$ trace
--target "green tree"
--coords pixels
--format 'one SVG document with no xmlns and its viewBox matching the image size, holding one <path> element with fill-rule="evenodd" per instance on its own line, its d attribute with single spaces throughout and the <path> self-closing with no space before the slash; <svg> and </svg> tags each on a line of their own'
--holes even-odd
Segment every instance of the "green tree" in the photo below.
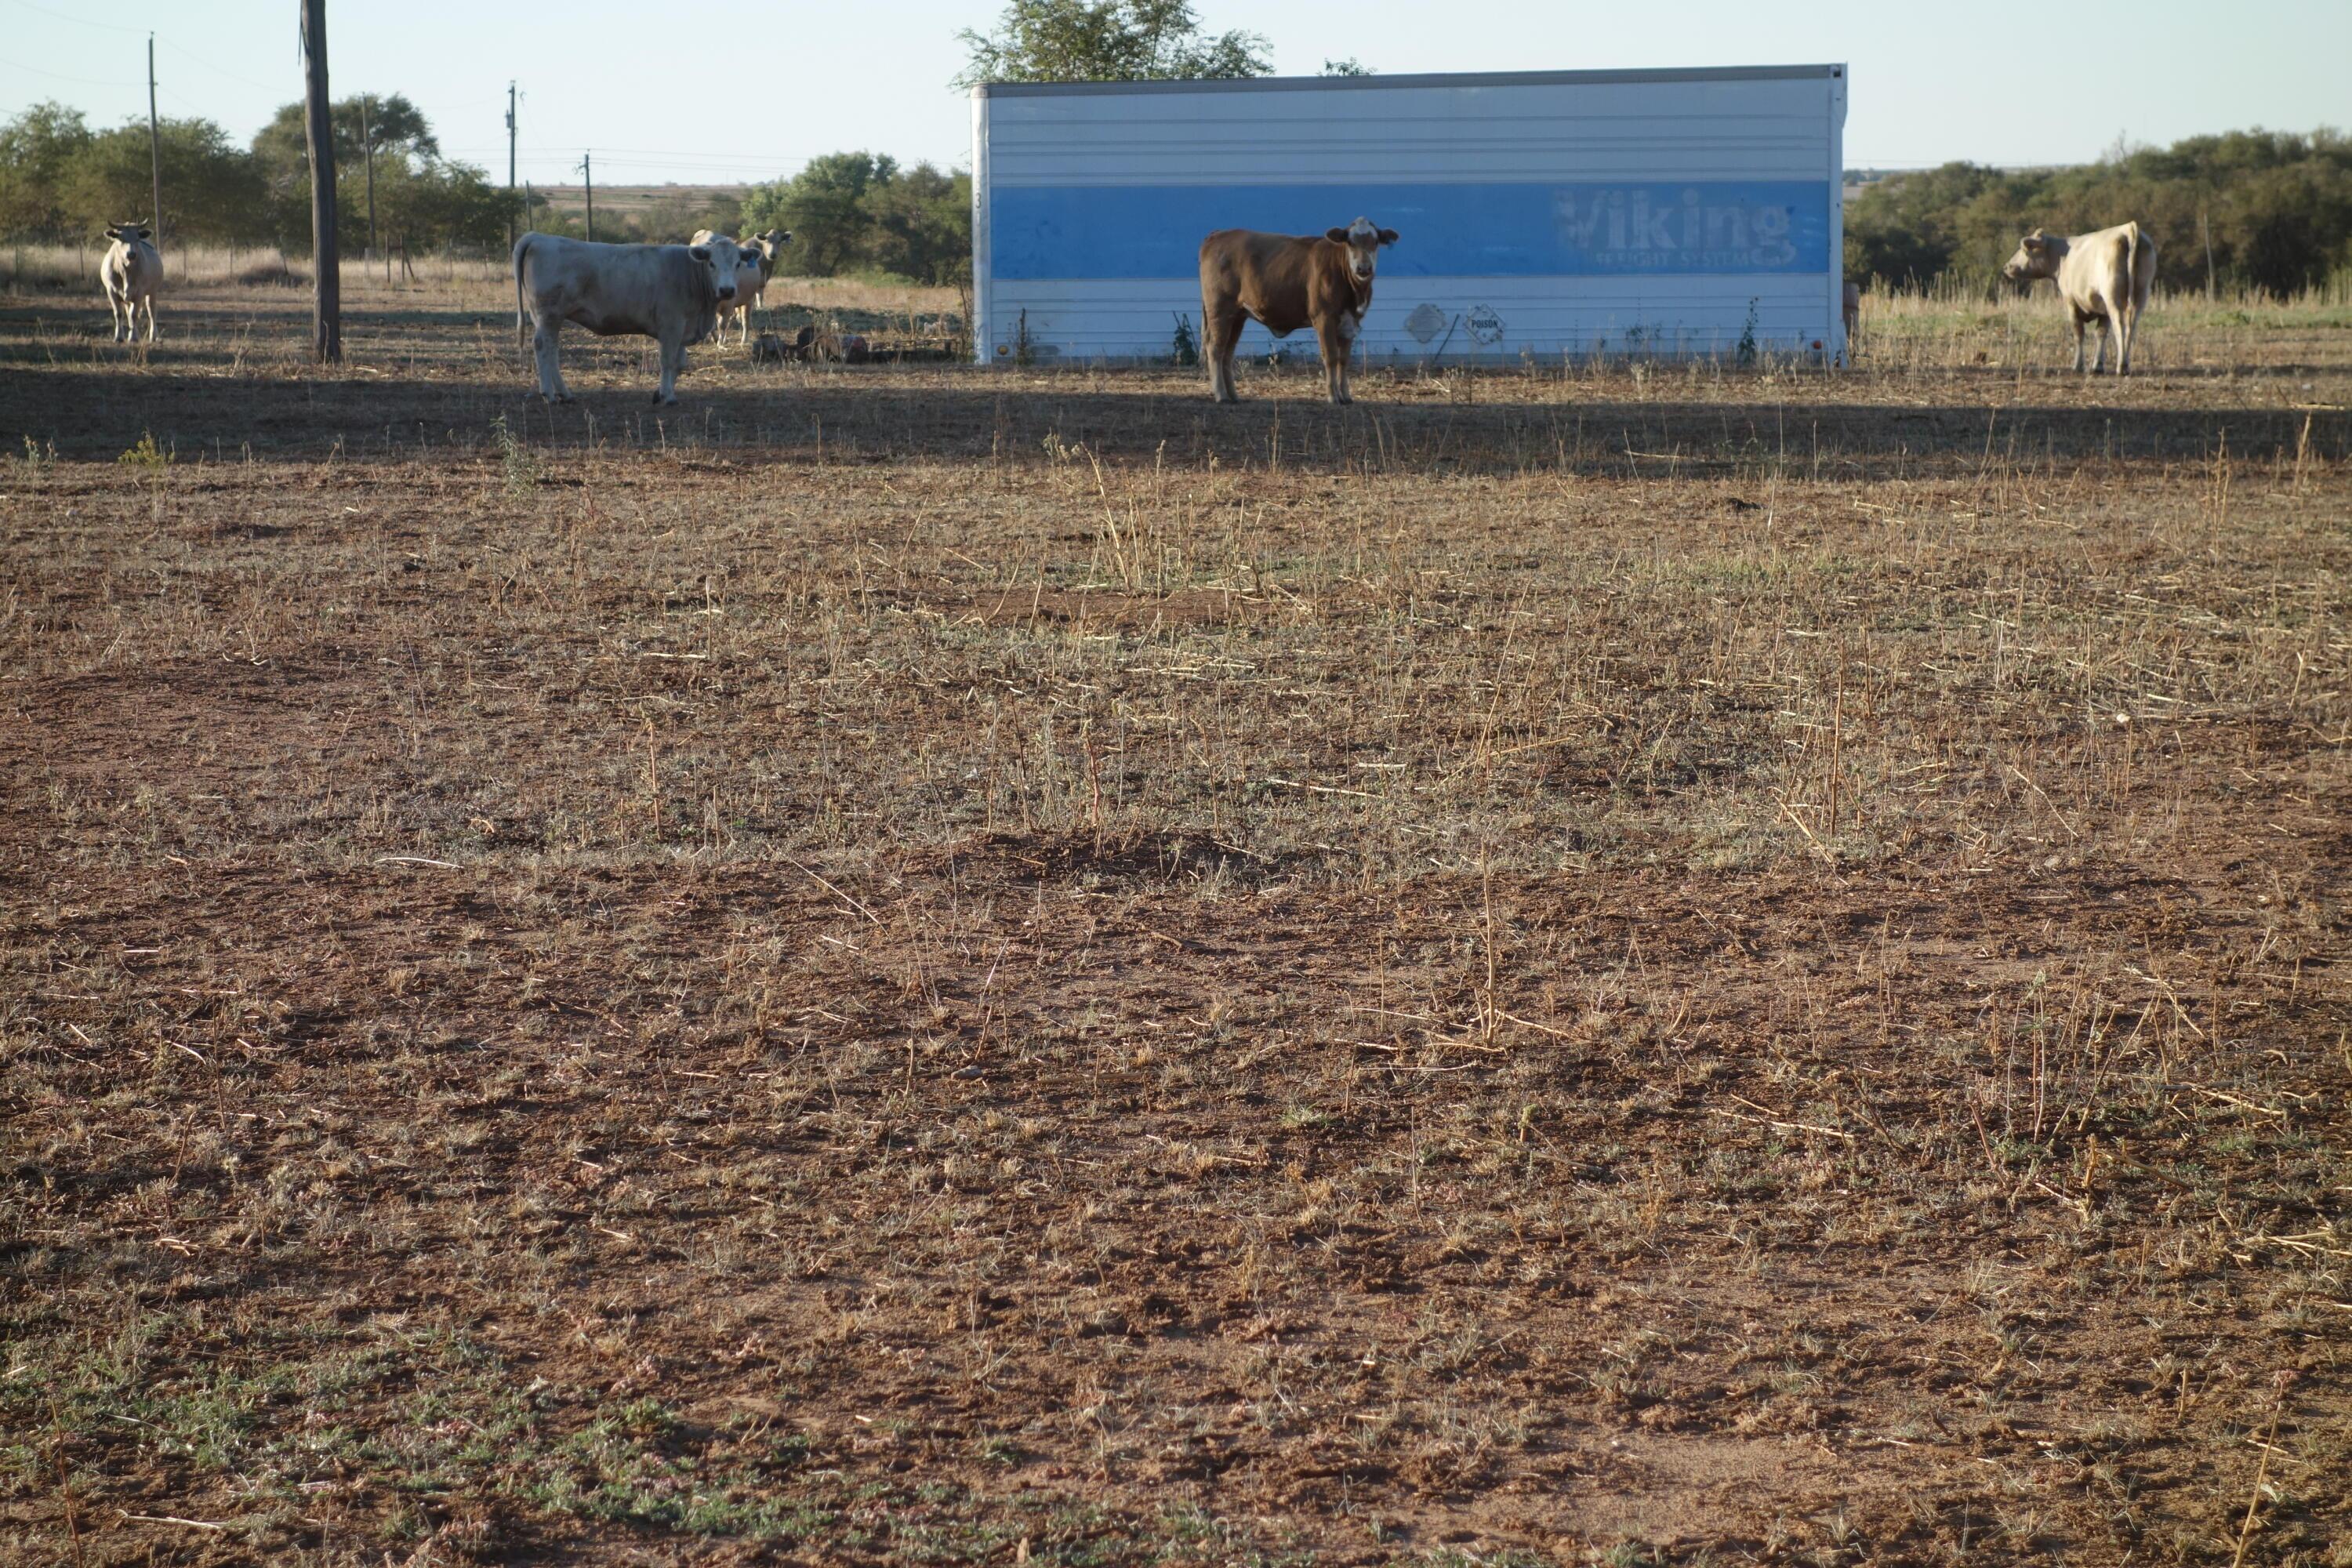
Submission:
<svg viewBox="0 0 2352 1568">
<path fill-rule="evenodd" d="M 369 215 L 364 195 L 368 153 L 374 153 L 377 230 L 383 242 L 423 246 L 503 242 L 512 201 L 479 167 L 441 158 L 437 140 L 425 115 L 403 94 L 345 97 L 331 106 L 330 124 L 337 166 L 339 238 L 353 253 L 366 242 Z M 310 241 L 310 167 L 305 106 L 298 102 L 283 105 L 252 140 L 251 159 L 260 193 L 261 229 L 284 249 L 306 251 Z"/>
<path fill-rule="evenodd" d="M 424 115 L 404 95 L 395 93 L 381 97 L 351 95 L 331 105 L 330 124 L 339 170 L 362 163 L 371 144 L 379 157 L 388 153 L 410 154 L 432 161 L 440 157 L 437 141 Z M 307 180 L 308 143 L 306 107 L 299 101 L 284 104 L 253 139 L 252 153 L 274 172 Z"/>
<path fill-rule="evenodd" d="M 1241 30 L 1206 36 L 1186 0 L 1012 0 L 992 35 L 963 29 L 958 36 L 968 50 L 969 64 L 954 83 L 963 88 L 992 81 L 1049 82 L 1255 77 L 1271 73 L 1265 37 Z"/>
<path fill-rule="evenodd" d="M 969 174 L 943 172 L 926 163 L 903 170 L 887 156 L 856 151 L 815 158 L 792 179 L 754 186 L 740 205 L 740 225 L 745 233 L 783 227 L 795 237 L 786 263 L 793 272 L 810 277 L 862 271 L 881 271 L 927 283 L 948 283 L 970 277 L 971 181 Z"/>
<path fill-rule="evenodd" d="M 1364 66 L 1351 57 L 1339 60 L 1326 59 L 1318 74 L 1327 77 L 1369 77 L 1376 74 L 1372 68 Z"/>
<path fill-rule="evenodd" d="M 71 222 L 64 193 L 68 169 L 93 141 L 81 112 L 50 100 L 31 106 L 0 128 L 0 234 L 62 238 Z"/>
<path fill-rule="evenodd" d="M 481 168 L 459 163 L 379 156 L 377 171 L 378 229 L 383 244 L 503 246 L 513 205 L 502 184 L 493 184 Z"/>
<path fill-rule="evenodd" d="M 866 206 L 868 191 L 892 183 L 898 175 L 895 159 L 865 152 L 844 152 L 814 158 L 793 179 L 755 186 L 742 203 L 742 223 L 754 233 L 779 226 L 793 232 L 794 270 L 813 276 L 830 276 L 871 265 L 871 217 Z"/>
<path fill-rule="evenodd" d="M 262 223 L 262 192 L 251 158 L 215 122 L 201 119 L 164 119 L 157 126 L 167 240 L 228 241 L 249 237 Z M 93 228 L 148 214 L 153 200 L 149 128 L 142 119 L 94 135 L 67 161 L 59 184 L 70 224 Z"/>
<path fill-rule="evenodd" d="M 969 279 L 971 256 L 971 180 L 968 173 L 945 174 L 926 162 L 870 190 L 866 203 L 871 225 L 867 252 L 876 268 L 928 284 L 945 284 Z"/>
<path fill-rule="evenodd" d="M 728 194 L 682 189 L 656 199 L 644 212 L 641 226 L 650 243 L 683 243 L 697 230 L 708 229 L 715 233 L 737 235 L 741 232 L 743 204 L 741 197 Z"/>
<path fill-rule="evenodd" d="M 1845 261 L 1848 279 L 1864 284 L 1876 279 L 1898 285 L 1922 285 L 1948 271 L 1959 246 L 1958 214 L 2002 179 L 1998 169 L 1955 162 L 1931 171 L 1892 178 L 1873 188 L 1847 209 L 1845 229 Z"/>
<path fill-rule="evenodd" d="M 333 110 L 339 159 L 364 154 L 371 147 L 379 157 L 390 152 L 437 162 L 440 156 L 438 142 L 423 113 L 401 93 L 377 98 L 371 95 L 342 100 Z M 347 131 L 352 138 L 350 152 L 345 150 L 343 137 Z"/>
<path fill-rule="evenodd" d="M 2037 226 L 2075 235 L 2132 219 L 2158 241 L 2158 281 L 2168 289 L 2202 290 L 2210 280 L 2285 296 L 2320 284 L 2352 267 L 2352 140 L 2325 128 L 2305 135 L 2253 130 L 2188 138 L 2167 148 L 2116 148 L 2097 163 L 2042 170 L 2003 171 L 1966 164 L 1893 177 L 1870 187 L 1847 208 L 1845 263 L 1849 280 L 1923 283 L 1940 277 L 1989 289 L 2021 235 Z"/>
</svg>

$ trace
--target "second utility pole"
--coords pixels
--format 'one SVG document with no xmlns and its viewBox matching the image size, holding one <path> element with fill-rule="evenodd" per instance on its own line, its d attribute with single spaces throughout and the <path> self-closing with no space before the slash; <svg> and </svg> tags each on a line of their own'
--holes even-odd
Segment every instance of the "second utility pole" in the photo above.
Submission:
<svg viewBox="0 0 2352 1568">
<path fill-rule="evenodd" d="M 516 83 L 510 79 L 509 87 L 509 101 L 506 115 L 506 125 L 509 134 L 509 174 L 508 188 L 509 198 L 509 247 L 510 251 L 516 240 L 516 218 L 513 202 L 517 180 L 516 151 L 517 123 L 516 106 L 517 102 Z"/>
<path fill-rule="evenodd" d="M 593 209 L 592 153 L 583 153 L 583 158 L 580 166 L 583 173 L 586 211 L 585 226 L 585 237 L 590 242 L 593 242 Z"/>
<path fill-rule="evenodd" d="M 151 220 L 159 251 L 163 239 L 160 164 L 160 142 L 156 108 L 156 87 L 154 67 L 154 37 L 151 31 L 148 46 L 148 82 L 150 97 L 151 169 L 152 176 L 152 213 Z"/>
</svg>

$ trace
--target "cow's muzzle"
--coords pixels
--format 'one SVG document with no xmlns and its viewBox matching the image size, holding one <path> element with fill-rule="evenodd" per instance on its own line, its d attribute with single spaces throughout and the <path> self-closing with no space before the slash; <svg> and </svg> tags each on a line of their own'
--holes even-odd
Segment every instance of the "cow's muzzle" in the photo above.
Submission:
<svg viewBox="0 0 2352 1568">
<path fill-rule="evenodd" d="M 720 289 L 717 292 L 717 297 L 721 302 L 732 300 L 737 291 L 731 287 Z"/>
</svg>

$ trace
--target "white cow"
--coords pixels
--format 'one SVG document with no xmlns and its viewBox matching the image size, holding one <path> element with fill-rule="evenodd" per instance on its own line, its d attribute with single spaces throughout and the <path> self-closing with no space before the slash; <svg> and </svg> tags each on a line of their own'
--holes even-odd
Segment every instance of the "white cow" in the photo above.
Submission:
<svg viewBox="0 0 2352 1568">
<path fill-rule="evenodd" d="M 113 324 L 113 342 L 130 342 L 135 340 L 137 314 L 142 306 L 145 308 L 148 342 L 155 338 L 153 299 L 163 284 L 163 268 L 149 228 L 127 224 L 108 227 L 104 232 L 110 244 L 101 258 L 99 273 Z"/>
<path fill-rule="evenodd" d="M 782 246 L 791 241 L 791 232 L 778 229 L 738 242 L 741 254 L 736 279 L 737 290 L 733 312 L 741 324 L 739 342 L 748 342 L 753 312 L 758 307 L 765 287 L 774 275 Z M 708 229 L 696 231 L 691 243 L 698 245 L 706 244 L 717 236 Z M 719 312 L 718 338 L 722 344 L 729 314 L 724 308 Z"/>
<path fill-rule="evenodd" d="M 656 404 L 676 404 L 675 379 L 683 366 L 685 347 L 710 336 L 719 312 L 733 301 L 740 256 L 735 242 L 721 236 L 690 246 L 618 245 L 584 242 L 532 232 L 520 237 L 513 252 L 520 340 L 529 319 L 541 397 L 551 402 L 572 402 L 558 363 L 558 335 L 562 322 L 576 323 L 601 336 L 633 334 L 654 337 L 660 346 L 660 375 Z"/>
<path fill-rule="evenodd" d="M 2083 371 L 2084 326 L 2095 319 L 2103 324 L 2094 374 L 2104 369 L 2110 337 L 2119 345 L 2116 375 L 2126 374 L 2137 325 L 2147 306 L 2157 267 L 2157 244 L 2134 222 L 2073 237 L 2054 237 L 2039 228 L 2027 236 L 2002 270 L 2004 278 L 2015 282 L 2053 278 L 2071 314 L 2076 339 L 2074 370 Z"/>
</svg>

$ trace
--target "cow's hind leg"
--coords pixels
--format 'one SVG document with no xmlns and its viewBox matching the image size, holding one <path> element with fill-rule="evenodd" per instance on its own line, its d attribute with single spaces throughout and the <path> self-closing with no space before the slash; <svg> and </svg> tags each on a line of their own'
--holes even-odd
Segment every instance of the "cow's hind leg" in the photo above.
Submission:
<svg viewBox="0 0 2352 1568">
<path fill-rule="evenodd" d="M 2127 373 L 2139 310 L 2137 300 L 2128 297 L 2124 305 L 2112 313 L 2118 331 L 2119 351 L 2116 374 L 2120 376 Z"/>
<path fill-rule="evenodd" d="M 2110 339 L 2115 333 L 2114 317 L 2111 311 L 2097 318 L 2098 334 L 2097 347 L 2090 373 L 2095 375 L 2105 372 Z"/>
<path fill-rule="evenodd" d="M 561 375 L 559 352 L 560 322 L 553 317 L 536 318 L 532 342 L 541 395 L 543 400 L 551 403 L 568 403 L 573 400 Z"/>
</svg>

